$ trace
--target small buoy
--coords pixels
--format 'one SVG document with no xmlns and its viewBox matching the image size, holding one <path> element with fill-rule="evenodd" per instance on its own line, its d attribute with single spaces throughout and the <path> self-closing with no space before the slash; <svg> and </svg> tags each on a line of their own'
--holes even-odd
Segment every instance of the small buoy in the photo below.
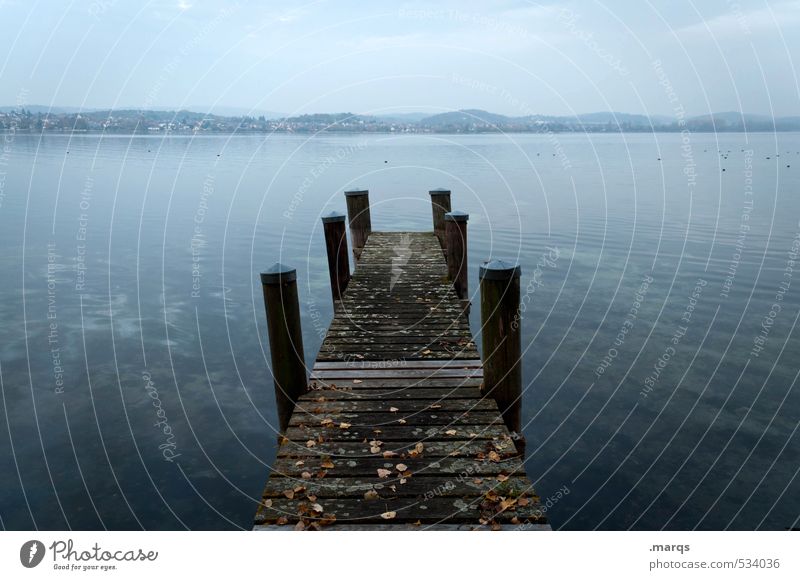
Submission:
<svg viewBox="0 0 800 580">
<path fill-rule="evenodd" d="M 725 172 L 727 170 L 724 168 L 722 168 L 722 172 Z"/>
<path fill-rule="evenodd" d="M 659 158 L 657 158 L 658 161 L 662 161 L 661 160 L 660 156 Z"/>
<path fill-rule="evenodd" d="M 220 154 L 217 154 L 217 157 L 220 157 Z"/>
<path fill-rule="evenodd" d="M 771 157 L 766 157 L 767 160 L 771 159 L 769 158 Z"/>
<path fill-rule="evenodd" d="M 385 160 L 384 162 L 385 164 L 388 163 L 388 160 Z"/>
</svg>

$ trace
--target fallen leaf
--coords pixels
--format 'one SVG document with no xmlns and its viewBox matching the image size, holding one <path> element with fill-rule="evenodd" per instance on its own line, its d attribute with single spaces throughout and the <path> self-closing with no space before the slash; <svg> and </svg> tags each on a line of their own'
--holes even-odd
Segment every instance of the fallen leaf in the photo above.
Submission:
<svg viewBox="0 0 800 580">
<path fill-rule="evenodd" d="M 433 409 L 438 409 L 442 407 L 442 405 L 438 404 L 433 404 L 428 408 Z"/>
<path fill-rule="evenodd" d="M 518 517 L 516 516 L 515 516 L 511 519 L 511 523 L 515 525 L 519 525 L 521 523 Z"/>
<path fill-rule="evenodd" d="M 401 485 L 406 483 L 407 481 L 407 479 L 405 478 L 401 478 L 399 481 Z"/>
<path fill-rule="evenodd" d="M 504 511 L 515 505 L 518 502 L 514 499 L 504 499 L 506 500 L 501 500 L 500 505 L 500 511 Z"/>
<path fill-rule="evenodd" d="M 395 511 L 389 511 L 381 514 L 381 518 L 388 520 L 390 519 L 394 519 L 397 515 Z"/>
<path fill-rule="evenodd" d="M 299 467 L 304 465 L 304 461 L 302 460 L 298 460 L 295 464 L 295 466 Z"/>
<path fill-rule="evenodd" d="M 429 349 L 424 349 L 421 354 L 426 355 L 431 353 L 432 351 Z"/>
<path fill-rule="evenodd" d="M 373 490 L 370 490 L 364 493 L 364 499 L 367 500 L 375 500 L 379 499 L 379 495 L 377 491 Z"/>
<path fill-rule="evenodd" d="M 335 467 L 333 462 L 331 460 L 327 460 L 321 463 L 321 467 L 327 469 L 332 469 Z"/>
<path fill-rule="evenodd" d="M 518 499 L 518 504 L 520 507 L 524 507 L 529 505 L 530 501 L 527 498 L 523 497 Z"/>
<path fill-rule="evenodd" d="M 314 512 L 321 513 L 324 511 L 324 508 L 318 503 L 314 503 L 311 507 Z"/>
<path fill-rule="evenodd" d="M 292 490 L 285 490 L 284 489 L 283 494 L 286 498 L 290 500 L 294 498 L 294 491 Z"/>
<path fill-rule="evenodd" d="M 321 421 L 321 426 L 326 427 L 324 426 L 329 426 L 333 424 L 333 420 L 329 418 L 327 418 L 322 420 Z"/>
<path fill-rule="evenodd" d="M 411 525 L 417 526 L 421 526 L 422 524 L 423 523 L 419 520 L 418 520 Z"/>
<path fill-rule="evenodd" d="M 346 422 L 343 422 L 339 424 L 339 427 L 342 429 L 349 429 L 351 426 L 351 424 Z"/>
<path fill-rule="evenodd" d="M 399 409 L 395 407 L 391 407 L 390 406 L 389 411 L 393 413 L 399 411 Z"/>
<path fill-rule="evenodd" d="M 381 468 L 377 468 L 377 473 L 379 478 L 388 478 L 388 477 L 392 472 L 389 470 Z"/>
<path fill-rule="evenodd" d="M 301 521 L 299 521 L 296 525 L 294 529 L 296 530 L 294 531 L 304 531 L 305 529 L 305 524 Z"/>
<path fill-rule="evenodd" d="M 307 495 L 307 499 L 311 502 L 316 502 L 317 496 L 315 495 Z"/>
<path fill-rule="evenodd" d="M 267 499 L 262 502 L 264 507 L 268 507 L 266 508 L 272 507 L 272 503 L 273 503 L 271 499 Z"/>
<path fill-rule="evenodd" d="M 479 478 L 475 478 L 473 481 L 474 484 L 479 485 L 483 483 L 483 479 Z"/>
<path fill-rule="evenodd" d="M 446 433 L 444 434 L 453 436 L 457 434 L 457 431 L 454 429 L 450 429 L 444 432 Z"/>
<path fill-rule="evenodd" d="M 509 476 L 504 474 L 500 474 L 495 478 L 500 482 L 504 482 L 508 480 L 509 478 Z"/>
<path fill-rule="evenodd" d="M 282 516 L 277 519 L 276 524 L 280 526 L 285 525 L 288 523 L 288 517 L 284 516 Z"/>
<path fill-rule="evenodd" d="M 377 446 L 373 446 L 371 447 L 370 448 L 370 452 L 374 454 L 376 454 L 380 452 L 381 450 L 381 448 Z"/>
<path fill-rule="evenodd" d="M 407 465 L 403 464 L 404 463 L 400 463 L 395 466 L 396 468 L 399 472 L 403 472 L 407 470 L 408 469 Z"/>
<path fill-rule="evenodd" d="M 501 457 L 499 455 L 496 451 L 490 451 L 488 455 L 488 459 L 493 462 L 499 462 L 501 461 Z"/>
<path fill-rule="evenodd" d="M 327 474 L 327 471 L 323 469 L 316 474 L 316 476 L 319 480 L 320 479 L 324 478 Z"/>
<path fill-rule="evenodd" d="M 306 447 L 309 448 L 316 446 L 316 441 L 312 440 L 308 440 L 306 443 Z"/>
<path fill-rule="evenodd" d="M 309 472 L 305 471 L 301 473 L 302 480 L 303 479 L 307 480 L 312 478 L 312 474 Z"/>
<path fill-rule="evenodd" d="M 402 424 L 406 424 L 407 422 L 406 420 L 401 418 L 401 419 L 398 420 L 398 423 Z"/>
<path fill-rule="evenodd" d="M 353 382 L 355 384 L 359 384 L 363 382 L 362 380 L 358 379 L 354 379 Z"/>
<path fill-rule="evenodd" d="M 289 440 L 287 437 L 283 436 L 281 436 L 279 440 L 279 445 L 281 446 L 286 444 L 290 441 Z"/>
</svg>

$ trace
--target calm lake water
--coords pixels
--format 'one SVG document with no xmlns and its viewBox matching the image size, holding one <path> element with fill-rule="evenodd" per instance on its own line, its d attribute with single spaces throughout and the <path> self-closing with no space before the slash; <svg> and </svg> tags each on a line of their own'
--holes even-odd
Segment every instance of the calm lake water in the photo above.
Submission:
<svg viewBox="0 0 800 580">
<path fill-rule="evenodd" d="M 275 412 L 259 272 L 278 260 L 298 268 L 307 361 L 313 360 L 332 312 L 319 215 L 345 207 L 343 189 L 370 188 L 373 230 L 430 230 L 429 188 L 452 188 L 454 208 L 469 212 L 470 290 L 476 293 L 478 264 L 491 256 L 519 260 L 527 306 L 523 319 L 524 415 L 528 471 L 555 527 L 569 529 L 780 529 L 798 525 L 800 502 L 799 387 L 800 263 L 793 264 L 800 242 L 800 134 L 772 134 L 622 135 L 581 135 L 124 137 L 6 136 L 0 163 L 0 373 L 3 411 L 0 415 L 0 517 L 3 528 L 247 529 L 275 452 Z M 477 332 L 479 308 L 473 308 L 471 324 Z"/>
</svg>

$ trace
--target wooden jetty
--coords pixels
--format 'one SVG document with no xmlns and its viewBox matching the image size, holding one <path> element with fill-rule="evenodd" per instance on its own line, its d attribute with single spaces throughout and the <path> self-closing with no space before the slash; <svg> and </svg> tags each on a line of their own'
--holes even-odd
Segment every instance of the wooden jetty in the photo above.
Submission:
<svg viewBox="0 0 800 580">
<path fill-rule="evenodd" d="M 549 526 L 524 467 L 520 420 L 519 267 L 498 261 L 483 264 L 480 277 L 483 352 L 488 358 L 482 363 L 468 321 L 466 214 L 450 211 L 450 191 L 431 190 L 434 225 L 433 232 L 371 232 L 367 190 L 346 192 L 355 270 L 351 278 L 344 214 L 323 216 L 335 314 L 310 374 L 304 363 L 295 269 L 277 264 L 262 274 L 280 427 L 279 449 L 255 517 L 254 530 L 326 529 L 357 530 L 494 529 L 549 530 Z"/>
</svg>

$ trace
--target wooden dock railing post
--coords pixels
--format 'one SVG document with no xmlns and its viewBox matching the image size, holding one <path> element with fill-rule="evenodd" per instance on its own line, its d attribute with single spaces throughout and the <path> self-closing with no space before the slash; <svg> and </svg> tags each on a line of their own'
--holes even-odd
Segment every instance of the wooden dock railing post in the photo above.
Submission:
<svg viewBox="0 0 800 580">
<path fill-rule="evenodd" d="M 446 227 L 445 245 L 448 276 L 458 296 L 462 301 L 468 298 L 468 280 L 467 271 L 468 267 L 467 254 L 467 223 L 469 214 L 459 211 L 451 211 L 444 215 Z"/>
<path fill-rule="evenodd" d="M 261 279 L 266 310 L 276 402 L 281 433 L 286 432 L 295 404 L 299 397 L 307 391 L 307 380 L 302 337 L 296 269 L 277 263 L 261 274 Z"/>
<path fill-rule="evenodd" d="M 350 279 L 350 268 L 345 223 L 346 215 L 333 211 L 322 218 L 327 253 L 332 295 L 334 302 L 341 300 Z"/>
<path fill-rule="evenodd" d="M 443 188 L 438 188 L 428 191 L 431 198 L 433 224 L 433 228 L 443 250 L 446 248 L 445 227 L 445 214 L 451 211 L 451 191 Z"/>
<path fill-rule="evenodd" d="M 522 383 L 521 360 L 521 341 L 519 319 L 521 269 L 518 265 L 501 260 L 493 260 L 482 264 L 479 271 L 481 302 L 481 330 L 484 365 L 484 392 L 496 401 L 508 428 L 513 433 L 521 434 L 521 392 Z"/>
<path fill-rule="evenodd" d="M 369 190 L 354 189 L 345 192 L 349 225 L 351 234 L 351 239 L 355 260 L 359 259 L 371 231 L 371 224 L 369 198 Z"/>
</svg>

